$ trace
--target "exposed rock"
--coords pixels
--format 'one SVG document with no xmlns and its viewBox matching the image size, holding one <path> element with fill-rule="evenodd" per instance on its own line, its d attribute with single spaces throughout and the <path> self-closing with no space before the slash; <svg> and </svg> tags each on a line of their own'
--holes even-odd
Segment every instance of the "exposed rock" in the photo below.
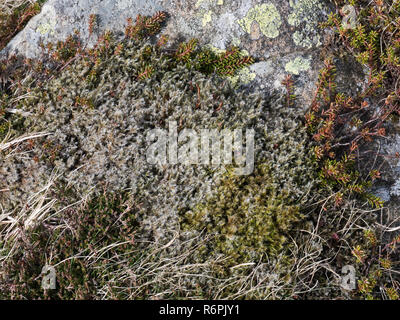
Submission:
<svg viewBox="0 0 400 320">
<path fill-rule="evenodd" d="M 397 132 L 392 132 L 388 139 L 381 144 L 381 146 L 377 146 L 377 148 L 384 156 L 384 169 L 382 173 L 382 178 L 379 185 L 374 192 L 379 197 L 387 203 L 385 204 L 398 205 L 400 202 L 400 156 L 399 158 L 400 150 L 400 136 Z M 391 123 L 393 129 L 398 130 L 398 125 Z"/>
<path fill-rule="evenodd" d="M 135 18 L 137 14 L 150 15 L 162 10 L 171 14 L 165 30 L 172 41 L 196 37 L 200 39 L 200 43 L 212 46 L 217 50 L 225 49 L 231 45 L 239 46 L 258 59 L 258 63 L 244 70 L 236 77 L 231 80 L 235 83 L 255 84 L 261 89 L 282 89 L 281 82 L 288 72 L 296 77 L 296 89 L 300 99 L 306 107 L 312 96 L 312 92 L 321 64 L 319 53 L 324 40 L 324 32 L 317 26 L 327 15 L 329 10 L 325 0 L 309 0 L 285 1 L 271 0 L 267 1 L 245 0 L 177 0 L 126 0 L 110 1 L 48 0 L 43 7 L 42 12 L 31 20 L 23 31 L 18 34 L 2 52 L 15 53 L 30 57 L 38 57 L 41 52 L 40 43 L 54 42 L 64 39 L 78 29 L 82 38 L 89 46 L 93 44 L 100 33 L 107 30 L 123 33 L 127 18 Z M 91 37 L 88 31 L 89 15 L 96 14 L 100 23 Z"/>
</svg>

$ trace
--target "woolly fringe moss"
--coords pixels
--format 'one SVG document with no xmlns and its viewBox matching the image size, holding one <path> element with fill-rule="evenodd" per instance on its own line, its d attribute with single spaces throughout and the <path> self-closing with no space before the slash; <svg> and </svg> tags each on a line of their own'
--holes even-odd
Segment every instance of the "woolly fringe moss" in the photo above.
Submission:
<svg viewBox="0 0 400 320">
<path fill-rule="evenodd" d="M 286 239 L 284 234 L 292 228 L 294 223 L 301 219 L 300 206 L 291 200 L 287 191 L 280 190 L 274 180 L 270 170 L 266 164 L 261 164 L 252 176 L 244 177 L 237 176 L 230 172 L 223 177 L 214 195 L 205 202 L 200 204 L 192 211 L 186 213 L 182 221 L 182 226 L 186 229 L 207 230 L 207 233 L 215 234 L 215 246 L 210 250 L 205 250 L 204 255 L 221 253 L 231 258 L 227 266 L 233 266 L 237 264 L 275 256 L 281 251 Z"/>
<path fill-rule="evenodd" d="M 113 42 L 109 34 L 108 44 L 101 48 L 95 59 L 84 56 L 76 58 L 70 65 L 41 87 L 20 88 L 31 94 L 20 102 L 20 108 L 32 115 L 23 122 L 26 132 L 51 132 L 52 136 L 18 145 L 17 151 L 27 151 L 30 157 L 14 157 L 2 155 L 0 187 L 6 186 L 10 191 L 1 194 L 4 207 L 12 210 L 21 206 L 48 181 L 54 172 L 61 174 L 57 185 L 68 188 L 69 193 L 64 189 L 55 190 L 53 197 L 65 196 L 70 201 L 78 200 L 92 191 L 99 196 L 105 190 L 111 194 L 127 190 L 135 203 L 135 221 L 139 224 L 139 240 L 166 243 L 178 234 L 178 238 L 164 254 L 164 259 L 174 259 L 181 256 L 187 248 L 183 244 L 186 240 L 199 237 L 206 228 L 206 236 L 217 235 L 216 239 L 196 249 L 189 262 L 199 262 L 201 266 L 211 265 L 210 260 L 222 254 L 230 260 L 217 271 L 210 266 L 207 273 L 225 279 L 229 267 L 244 262 L 255 263 L 281 257 L 286 234 L 301 217 L 300 210 L 310 200 L 315 183 L 314 170 L 309 150 L 307 134 L 296 110 L 286 107 L 283 100 L 272 95 L 235 91 L 228 82 L 214 75 L 209 76 L 188 67 L 186 63 L 171 63 L 170 56 L 161 52 L 149 42 L 126 40 L 121 43 Z M 255 129 L 255 146 L 256 172 L 248 177 L 236 177 L 225 173 L 225 167 L 179 166 L 161 167 L 149 164 L 146 159 L 147 133 L 154 128 L 167 129 L 168 121 L 177 121 L 180 129 Z M 140 77 L 150 61 L 152 68 L 150 77 Z M 267 273 L 279 265 L 266 264 L 262 272 Z M 212 280 L 201 283 L 202 288 L 213 287 Z M 195 287 L 199 284 L 190 279 L 187 287 Z M 91 244 L 79 242 L 78 247 Z M 285 272 L 273 270 L 274 275 Z M 197 272 L 205 274 L 201 268 Z"/>
</svg>

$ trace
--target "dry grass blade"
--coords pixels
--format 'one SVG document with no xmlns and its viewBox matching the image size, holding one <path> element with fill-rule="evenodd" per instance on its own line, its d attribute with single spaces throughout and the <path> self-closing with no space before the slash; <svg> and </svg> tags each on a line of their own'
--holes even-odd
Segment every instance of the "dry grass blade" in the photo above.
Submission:
<svg viewBox="0 0 400 320">
<path fill-rule="evenodd" d="M 32 196 L 15 216 L 14 212 L 0 214 L 0 226 L 3 226 L 3 230 L 0 231 L 0 238 L 5 241 L 13 239 L 21 233 L 25 232 L 45 219 L 47 215 L 53 208 L 56 201 L 55 199 L 49 199 L 48 194 L 50 189 L 54 184 L 58 177 L 59 176 L 53 175 L 46 186 L 45 186 L 38 192 Z"/>
<path fill-rule="evenodd" d="M 0 144 L 0 151 L 4 151 L 15 145 L 28 140 L 33 139 L 34 139 L 46 136 L 51 135 L 51 133 L 39 132 L 40 133 L 36 133 L 27 135 L 20 137 L 8 142 L 6 141 L 10 139 L 10 135 L 8 133 L 1 143 Z"/>
<path fill-rule="evenodd" d="M 2 13 L 6 15 L 10 14 L 17 8 L 23 6 L 21 5 L 33 4 L 36 2 L 32 0 L 3 0 L 1 1 L 0 2 L 0 9 Z"/>
</svg>

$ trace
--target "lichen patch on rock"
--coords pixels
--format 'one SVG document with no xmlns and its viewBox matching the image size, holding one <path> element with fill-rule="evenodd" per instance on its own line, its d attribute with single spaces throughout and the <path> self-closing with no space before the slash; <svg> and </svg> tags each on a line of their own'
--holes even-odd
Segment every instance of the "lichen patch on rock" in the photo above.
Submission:
<svg viewBox="0 0 400 320">
<path fill-rule="evenodd" d="M 289 1 L 292 11 L 288 17 L 288 23 L 292 26 L 297 28 L 293 35 L 293 40 L 297 46 L 305 47 L 310 48 L 321 45 L 321 37 L 318 30 L 319 26 L 319 22 L 321 19 L 321 14 L 324 10 L 324 6 L 321 0 L 301 0 L 295 1 L 291 0 Z M 303 26 L 300 28 L 298 27 Z"/>
<path fill-rule="evenodd" d="M 249 10 L 244 18 L 238 21 L 239 25 L 248 33 L 251 34 L 252 30 L 253 23 L 256 22 L 261 30 L 262 34 L 269 38 L 274 38 L 278 37 L 280 32 L 279 30 L 282 24 L 282 19 L 280 13 L 275 5 L 271 3 L 268 3 L 255 6 Z"/>
<path fill-rule="evenodd" d="M 309 70 L 311 66 L 310 63 L 311 63 L 311 59 L 309 58 L 307 59 L 300 56 L 298 57 L 297 57 L 293 60 L 288 62 L 285 67 L 285 70 L 290 73 L 295 75 L 299 75 L 302 72 Z"/>
</svg>

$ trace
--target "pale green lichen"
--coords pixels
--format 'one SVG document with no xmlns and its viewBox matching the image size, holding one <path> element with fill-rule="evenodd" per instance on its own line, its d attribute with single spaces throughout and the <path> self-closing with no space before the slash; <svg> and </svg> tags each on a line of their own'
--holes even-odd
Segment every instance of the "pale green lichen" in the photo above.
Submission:
<svg viewBox="0 0 400 320">
<path fill-rule="evenodd" d="M 199 8 L 202 4 L 203 3 L 208 0 L 198 0 L 195 5 L 196 8 Z"/>
<path fill-rule="evenodd" d="M 315 42 L 316 45 L 320 45 L 320 41 L 318 37 L 314 39 L 312 39 L 306 35 L 302 32 L 296 31 L 293 35 L 293 40 L 297 46 L 305 47 L 308 48 L 312 48 Z"/>
<path fill-rule="evenodd" d="M 236 87 L 240 85 L 241 84 L 248 84 L 255 79 L 257 75 L 255 72 L 251 72 L 250 68 L 246 67 L 242 69 L 241 69 L 238 75 L 233 76 L 228 78 L 228 79 L 231 83 L 233 87 Z"/>
<path fill-rule="evenodd" d="M 265 4 L 258 5 L 253 8 L 249 10 L 244 18 L 238 21 L 238 23 L 242 28 L 245 31 L 250 34 L 251 32 L 251 24 L 255 21 L 259 24 L 261 32 L 268 38 L 275 38 L 279 36 L 279 28 L 281 27 L 282 23 L 281 15 L 274 4 L 269 3 Z"/>
<path fill-rule="evenodd" d="M 234 37 L 233 36 L 231 43 L 233 44 L 231 45 L 238 46 L 242 43 L 241 42 L 240 38 Z"/>
<path fill-rule="evenodd" d="M 205 47 L 209 49 L 218 55 L 222 54 L 226 52 L 226 50 L 222 49 L 219 48 L 211 45 L 206 45 Z"/>
<path fill-rule="evenodd" d="M 211 10 L 209 11 L 203 15 L 202 22 L 202 26 L 204 27 L 212 21 L 212 12 Z"/>
<path fill-rule="evenodd" d="M 247 50 L 243 49 L 242 51 L 241 49 L 241 54 L 244 56 L 250 56 L 250 54 Z"/>
<path fill-rule="evenodd" d="M 296 1 L 290 0 L 289 2 L 291 7 L 293 11 L 288 18 L 288 22 L 291 26 L 302 27 L 293 34 L 293 40 L 297 46 L 312 48 L 313 46 L 317 46 L 321 45 L 320 36 L 318 33 L 318 26 L 319 16 L 323 8 L 322 3 L 318 0 L 300 0 Z M 304 26 L 300 26 L 304 23 Z"/>
<path fill-rule="evenodd" d="M 213 13 L 212 7 L 209 6 L 214 4 L 219 5 L 223 5 L 223 0 L 198 0 L 195 5 L 195 8 L 198 9 L 202 7 L 199 11 L 199 12 L 198 16 L 201 18 L 202 26 L 205 27 L 212 21 L 212 17 Z M 207 10 L 203 5 L 203 4 L 207 4 L 209 8 L 208 12 Z"/>
<path fill-rule="evenodd" d="M 311 66 L 311 61 L 310 59 L 306 59 L 302 57 L 296 57 L 295 59 L 291 61 L 286 64 L 285 69 L 286 71 L 295 75 L 299 75 L 301 72 L 309 70 Z"/>
<path fill-rule="evenodd" d="M 54 31 L 55 23 L 45 23 L 40 25 L 39 25 L 36 30 L 38 32 L 43 35 L 50 33 L 54 33 Z"/>
</svg>

